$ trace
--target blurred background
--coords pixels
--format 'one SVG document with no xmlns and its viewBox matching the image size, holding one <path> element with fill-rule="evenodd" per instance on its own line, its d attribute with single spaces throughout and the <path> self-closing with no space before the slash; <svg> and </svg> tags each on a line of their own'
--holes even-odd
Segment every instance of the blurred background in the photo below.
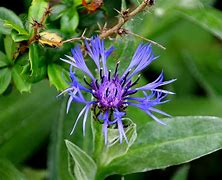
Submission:
<svg viewBox="0 0 222 180">
<path fill-rule="evenodd" d="M 142 13 L 129 22 L 133 32 L 145 37 L 153 40 L 165 46 L 167 50 L 163 50 L 155 46 L 153 47 L 155 54 L 160 56 L 158 61 L 154 63 L 143 73 L 144 77 L 144 81 L 149 81 L 154 80 L 163 68 L 166 79 L 177 78 L 177 81 L 169 88 L 177 94 L 170 97 L 171 101 L 160 108 L 173 116 L 205 115 L 222 117 L 222 14 L 222 2 L 218 0 L 157 0 L 154 7 Z M 67 115 L 65 123 L 59 115 L 59 111 L 66 105 L 62 99 L 54 99 L 58 93 L 54 87 L 49 85 L 47 78 L 46 79 L 34 84 L 30 93 L 20 93 L 14 88 L 12 83 L 0 97 L 0 157 L 10 161 L 30 179 L 46 179 L 47 174 L 54 174 L 57 168 L 61 168 L 58 173 L 65 174 L 66 162 L 60 159 L 60 155 L 66 153 L 60 146 L 61 142 L 68 134 L 72 125 L 76 110 Z M 171 179 L 176 180 L 195 179 L 202 180 L 215 179 L 222 179 L 222 150 L 183 165 L 170 167 L 166 169 L 134 174 L 125 176 L 125 180 L 142 179 Z M 88 33 L 95 31 L 97 27 L 96 22 L 104 23 L 106 20 L 110 24 L 115 24 L 117 12 L 112 9 L 120 9 L 121 5 L 121 1 L 115 0 L 116 1 L 105 0 L 102 8 L 91 14 L 83 13 L 81 3 L 76 7 L 79 18 L 77 27 L 75 31 L 63 32 L 64 37 L 77 36 L 86 28 L 90 29 Z M 32 0 L 1 0 L 0 6 L 10 9 L 23 18 L 27 12 Z M 133 8 L 138 4 L 137 0 L 127 0 L 128 7 Z M 52 18 L 46 23 L 51 23 L 55 27 L 59 27 L 59 21 Z M 58 56 L 62 56 L 71 45 L 67 45 L 66 49 L 58 50 Z M 121 176 L 115 175 L 106 179 L 121 179 Z M 57 162 L 65 163 L 59 167 L 54 167 Z M 0 42 L 0 49 L 4 51 L 2 39 Z M 58 4 L 60 0 L 55 0 L 50 3 Z M 64 3 L 70 4 L 71 0 L 64 0 Z M 126 36 L 131 39 L 131 34 Z M 137 112 L 135 116 L 139 116 Z M 4 166 L 0 163 L 4 170 Z M 1 40 L 3 35 L 0 36 Z"/>
</svg>

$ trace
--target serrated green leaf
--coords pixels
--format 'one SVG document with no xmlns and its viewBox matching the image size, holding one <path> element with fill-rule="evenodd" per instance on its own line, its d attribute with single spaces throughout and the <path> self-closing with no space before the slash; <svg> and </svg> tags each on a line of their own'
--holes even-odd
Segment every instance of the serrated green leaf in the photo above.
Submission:
<svg viewBox="0 0 222 180">
<path fill-rule="evenodd" d="M 219 38 L 222 39 L 222 12 L 218 10 L 211 8 L 204 8 L 202 9 L 180 9 L 180 10 L 184 16 L 185 17 L 198 25 L 199 25 L 205 29 Z"/>
<path fill-rule="evenodd" d="M 61 22 L 60 20 L 61 26 L 61 30 L 64 32 L 70 33 L 74 33 L 79 23 L 79 17 L 77 11 L 75 7 L 73 7 L 66 11 L 66 12 L 61 18 Z"/>
<path fill-rule="evenodd" d="M 49 64 L 48 67 L 48 75 L 50 83 L 56 87 L 58 91 L 59 90 L 63 90 L 65 89 L 69 86 L 68 84 L 65 80 L 68 76 L 68 72 L 59 65 L 55 64 Z"/>
<path fill-rule="evenodd" d="M 30 83 L 22 76 L 21 71 L 18 66 L 14 66 L 12 70 L 12 75 L 13 81 L 16 87 L 20 92 L 20 93 L 25 92 L 30 92 L 31 88 L 31 83 Z"/>
<path fill-rule="evenodd" d="M 0 69 L 0 94 L 2 94 L 7 88 L 11 81 L 11 70 L 8 68 L 3 68 L 5 69 Z"/>
<path fill-rule="evenodd" d="M 46 77 L 47 71 L 46 62 L 44 56 L 42 55 L 38 45 L 34 44 L 33 44 L 29 46 L 29 59 L 31 66 L 31 82 L 37 82 L 41 80 L 45 77 Z"/>
<path fill-rule="evenodd" d="M 0 159 L 0 178 L 3 180 L 26 180 L 25 176 L 20 172 L 16 169 L 12 163 L 7 160 L 3 159 Z"/>
<path fill-rule="evenodd" d="M 82 150 L 77 146 L 71 142 L 67 140 L 65 140 L 66 145 L 70 154 L 72 158 L 71 157 L 70 161 L 74 161 L 75 165 L 75 169 L 74 171 L 76 172 L 75 175 L 78 180 L 91 180 L 95 179 L 97 168 L 97 167 L 95 163 L 91 157 L 87 155 L 87 153 Z M 78 171 L 78 175 L 77 173 Z"/>
<path fill-rule="evenodd" d="M 8 65 L 9 63 L 7 57 L 4 53 L 0 51 L 0 67 L 4 67 Z"/>
<path fill-rule="evenodd" d="M 59 110 L 58 102 L 55 97 L 56 97 L 57 93 L 54 88 L 49 88 L 48 81 L 43 81 L 34 85 L 33 86 L 32 93 L 26 93 L 21 95 L 18 91 L 13 91 L 10 95 L 6 96 L 0 96 L 0 110 L 1 114 L 0 119 L 0 156 L 8 159 L 14 163 L 19 163 L 23 162 L 31 155 L 45 142 L 49 135 L 52 126 Z M 33 136 L 34 140 L 31 138 Z"/>
<path fill-rule="evenodd" d="M 186 117 L 177 117 L 169 119 L 162 120 L 168 124 L 166 126 L 162 126 L 153 121 L 145 124 L 137 130 L 138 136 L 135 142 L 126 154 L 113 160 L 107 167 L 106 169 L 103 169 L 103 173 L 107 175 L 110 174 L 127 174 L 135 172 L 140 172 L 163 168 L 174 165 L 180 164 L 191 161 L 205 155 L 216 151 L 222 148 L 222 120 L 221 118 L 206 116 L 190 116 Z"/>
<path fill-rule="evenodd" d="M 9 61 L 12 61 L 14 53 L 16 52 L 16 46 L 15 41 L 14 43 L 11 37 L 12 36 L 7 35 L 4 39 L 4 45 L 5 51 Z"/>
<path fill-rule="evenodd" d="M 6 8 L 2 7 L 0 7 L 0 33 L 6 34 L 10 34 L 12 27 L 11 25 L 13 25 L 13 29 L 15 26 L 18 31 L 18 29 L 24 31 L 25 31 L 23 24 L 20 18 L 12 11 Z M 10 26 L 6 26 L 5 23 L 10 24 L 11 24 Z"/>
<path fill-rule="evenodd" d="M 28 21 L 31 22 L 33 21 L 33 19 L 39 22 L 40 22 L 41 19 L 44 14 L 45 11 L 48 6 L 48 3 L 44 0 L 32 0 L 32 3 L 29 9 L 28 14 Z M 29 32 L 31 31 L 32 27 L 31 23 L 29 23 Z"/>
</svg>

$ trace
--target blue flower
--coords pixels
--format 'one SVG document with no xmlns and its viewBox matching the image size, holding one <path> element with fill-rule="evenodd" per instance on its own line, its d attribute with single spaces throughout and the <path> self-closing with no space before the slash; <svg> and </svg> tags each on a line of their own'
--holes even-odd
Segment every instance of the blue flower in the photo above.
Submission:
<svg viewBox="0 0 222 180">
<path fill-rule="evenodd" d="M 166 116 L 170 116 L 168 114 L 155 108 L 155 106 L 166 102 L 165 97 L 169 94 L 175 94 L 172 92 L 160 89 L 163 85 L 171 84 L 175 79 L 167 81 L 163 81 L 163 71 L 156 80 L 141 87 L 135 87 L 138 83 L 140 76 L 134 81 L 132 81 L 132 77 L 138 74 L 148 66 L 152 62 L 157 59 L 153 54 L 151 44 L 140 44 L 135 52 L 131 61 L 125 72 L 121 75 L 118 73 L 119 61 L 116 65 L 114 74 L 108 70 L 106 63 L 107 59 L 114 49 L 113 47 L 106 49 L 104 46 L 104 41 L 97 37 L 95 37 L 85 42 L 86 51 L 95 64 L 100 77 L 96 79 L 87 66 L 84 59 L 80 46 L 76 46 L 72 51 L 72 56 L 67 56 L 66 54 L 67 59 L 60 59 L 70 65 L 70 87 L 63 91 L 61 94 L 68 93 L 70 97 L 69 97 L 67 105 L 67 114 L 69 110 L 72 102 L 81 103 L 84 105 L 78 116 L 72 129 L 71 134 L 73 133 L 76 126 L 81 117 L 83 117 L 83 133 L 85 136 L 85 125 L 90 108 L 94 109 L 97 119 L 102 122 L 105 145 L 108 141 L 108 128 L 115 125 L 118 128 L 120 144 L 124 138 L 127 143 L 128 141 L 124 131 L 124 125 L 122 120 L 126 113 L 127 106 L 133 106 L 142 110 L 148 115 L 160 124 L 166 124 L 159 119 L 152 113 L 158 113 Z M 83 86 L 78 80 L 73 69 L 79 69 L 91 79 L 89 83 L 84 77 L 85 82 Z M 93 100 L 86 100 L 81 92 L 86 92 L 91 94 L 94 97 Z M 143 91 L 144 97 L 136 97 L 131 96 L 139 91 Z"/>
</svg>

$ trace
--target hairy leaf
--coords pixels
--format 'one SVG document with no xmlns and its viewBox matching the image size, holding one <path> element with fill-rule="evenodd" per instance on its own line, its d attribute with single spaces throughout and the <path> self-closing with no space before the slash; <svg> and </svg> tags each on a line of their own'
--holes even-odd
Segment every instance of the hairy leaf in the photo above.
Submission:
<svg viewBox="0 0 222 180">
<path fill-rule="evenodd" d="M 166 167 L 183 163 L 191 161 L 200 157 L 216 151 L 222 148 L 222 118 L 203 116 L 190 116 L 186 117 L 177 117 L 169 119 L 162 120 L 168 124 L 165 126 L 160 125 L 153 121 L 145 124 L 141 128 L 137 130 L 138 134 L 137 139 L 133 145 L 126 154 L 113 160 L 103 171 L 104 174 L 127 174 L 135 172 L 141 172 L 156 169 L 166 168 Z"/>
</svg>

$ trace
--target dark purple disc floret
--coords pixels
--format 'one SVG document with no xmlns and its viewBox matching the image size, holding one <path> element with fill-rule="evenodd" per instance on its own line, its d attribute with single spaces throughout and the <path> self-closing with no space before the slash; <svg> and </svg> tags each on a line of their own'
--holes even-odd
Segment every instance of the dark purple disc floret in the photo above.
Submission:
<svg viewBox="0 0 222 180">
<path fill-rule="evenodd" d="M 70 78 L 72 81 L 69 88 L 68 88 L 61 93 L 62 94 L 66 92 L 70 95 L 67 105 L 67 113 L 72 102 L 78 102 L 84 104 L 84 108 L 80 112 L 74 125 L 71 134 L 73 132 L 79 119 L 83 116 L 83 132 L 85 135 L 85 125 L 88 114 L 91 107 L 97 110 L 96 116 L 103 124 L 103 132 L 106 145 L 108 141 L 108 127 L 115 124 L 118 128 L 119 132 L 119 139 L 121 144 L 123 137 L 128 142 L 127 138 L 125 134 L 122 119 L 126 114 L 125 111 L 126 107 L 130 105 L 139 108 L 159 123 L 165 124 L 154 115 L 153 112 L 168 116 L 170 116 L 162 111 L 155 108 L 155 106 L 166 102 L 168 101 L 163 99 L 169 94 L 174 94 L 174 93 L 160 88 L 161 86 L 172 83 L 175 79 L 168 81 L 163 81 L 163 71 L 156 80 L 141 87 L 135 87 L 139 81 L 140 75 L 132 82 L 132 77 L 136 75 L 146 68 L 150 63 L 156 59 L 152 52 L 151 44 L 140 44 L 137 49 L 128 67 L 122 75 L 118 75 L 119 61 L 117 64 L 114 73 L 108 70 L 106 63 L 108 57 L 115 48 L 111 47 L 107 51 L 104 46 L 104 41 L 97 37 L 93 37 L 89 41 L 85 41 L 86 50 L 88 54 L 94 62 L 100 75 L 98 79 L 93 76 L 93 75 L 86 65 L 83 55 L 79 46 L 76 46 L 72 51 L 72 56 L 67 56 L 66 54 L 67 59 L 60 59 L 63 61 L 70 64 Z M 73 68 L 79 69 L 91 79 L 89 83 L 84 77 L 85 84 L 88 86 L 83 86 L 76 78 Z M 92 101 L 88 101 L 83 97 L 82 91 L 88 92 L 94 97 Z M 144 97 L 137 97 L 131 96 L 138 91 L 143 91 Z"/>
</svg>

